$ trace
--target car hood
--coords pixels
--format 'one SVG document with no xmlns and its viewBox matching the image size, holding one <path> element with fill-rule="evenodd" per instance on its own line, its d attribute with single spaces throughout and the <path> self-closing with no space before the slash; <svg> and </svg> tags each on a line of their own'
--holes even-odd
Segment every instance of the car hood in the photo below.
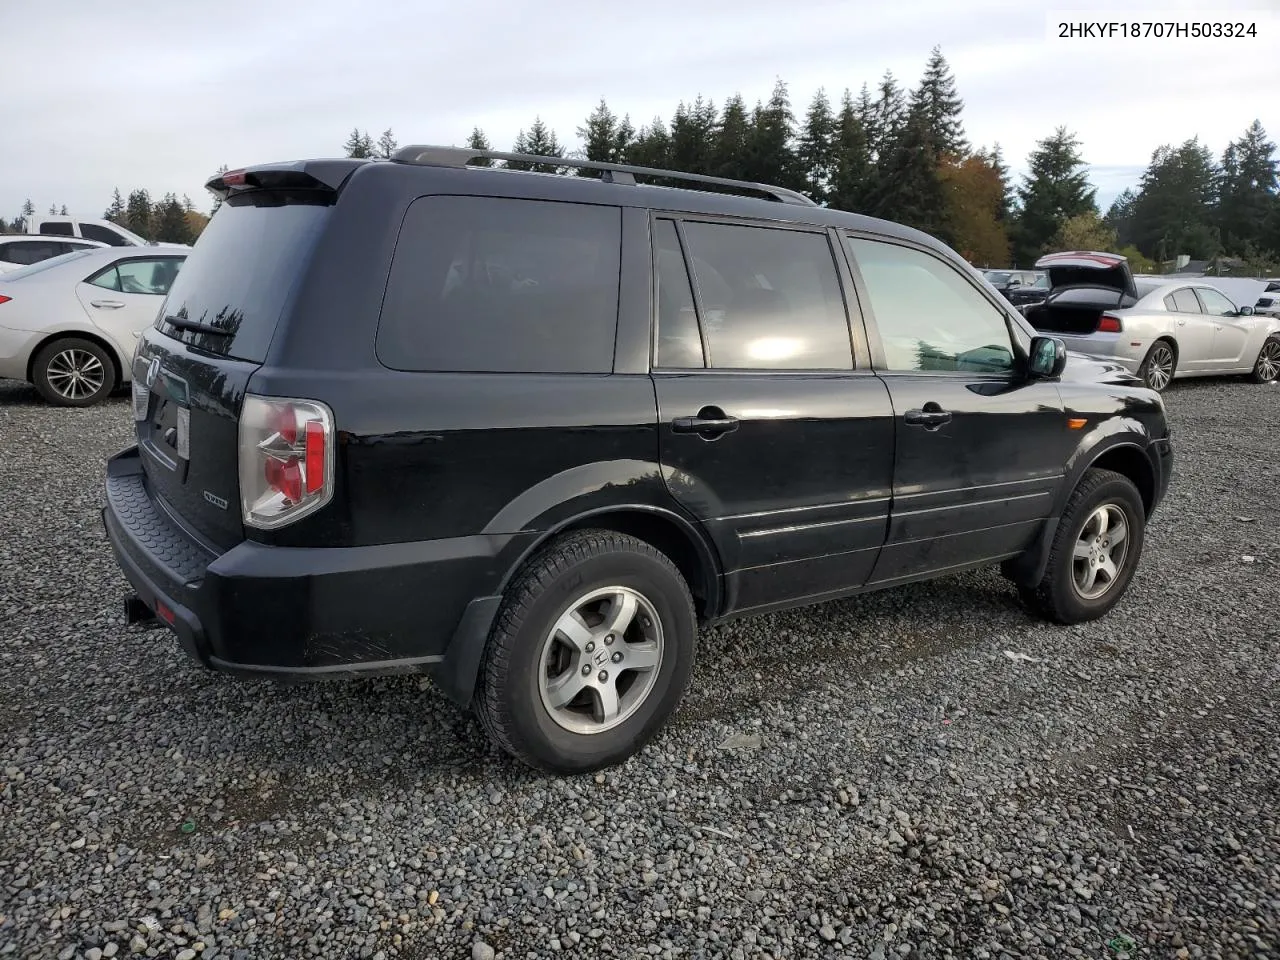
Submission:
<svg viewBox="0 0 1280 960">
<path fill-rule="evenodd" d="M 1062 381 L 1082 383 L 1140 383 L 1141 379 L 1119 363 L 1106 358 L 1069 350 L 1067 350 L 1067 362 L 1061 377 Z"/>
<path fill-rule="evenodd" d="M 1081 286 L 1112 289 L 1132 298 L 1138 298 L 1134 279 L 1126 258 L 1117 254 L 1087 251 L 1068 251 L 1049 254 L 1042 257 L 1035 263 L 1035 269 L 1047 271 L 1052 289 Z"/>
</svg>

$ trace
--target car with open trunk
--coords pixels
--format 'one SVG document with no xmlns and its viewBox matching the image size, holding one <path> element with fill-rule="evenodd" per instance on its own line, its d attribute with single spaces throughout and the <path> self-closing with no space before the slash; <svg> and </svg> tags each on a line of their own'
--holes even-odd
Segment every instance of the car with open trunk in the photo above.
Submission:
<svg viewBox="0 0 1280 960">
<path fill-rule="evenodd" d="M 624 760 L 658 732 L 686 693 L 700 626 L 998 564 L 1035 614 L 1066 625 L 1102 616 L 1121 600 L 1139 564 L 1147 520 L 1166 494 L 1173 458 L 1162 400 L 1119 365 L 1068 353 L 1059 339 L 1040 336 L 951 249 L 915 229 L 819 206 L 783 188 L 614 164 L 415 145 L 389 160 L 316 160 L 260 165 L 217 175 L 208 186 L 223 202 L 196 244 L 132 359 L 135 443 L 107 463 L 104 526 L 131 591 L 124 602 L 130 621 L 166 625 L 193 658 L 218 671 L 296 679 L 413 671 L 429 674 L 456 703 L 473 708 L 497 745 L 545 771 L 582 772 Z M 583 177 L 480 165 L 495 162 L 571 168 Z"/>
</svg>

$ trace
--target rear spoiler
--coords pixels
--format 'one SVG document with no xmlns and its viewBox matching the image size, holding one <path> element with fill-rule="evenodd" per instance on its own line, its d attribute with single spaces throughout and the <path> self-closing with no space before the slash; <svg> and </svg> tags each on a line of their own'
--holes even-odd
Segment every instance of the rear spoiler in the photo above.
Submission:
<svg viewBox="0 0 1280 960">
<path fill-rule="evenodd" d="M 283 189 L 337 192 L 352 172 L 360 166 L 371 161 L 359 159 L 332 159 L 258 165 L 219 173 L 205 183 L 206 189 L 222 201 L 234 194 L 256 189 Z"/>
</svg>

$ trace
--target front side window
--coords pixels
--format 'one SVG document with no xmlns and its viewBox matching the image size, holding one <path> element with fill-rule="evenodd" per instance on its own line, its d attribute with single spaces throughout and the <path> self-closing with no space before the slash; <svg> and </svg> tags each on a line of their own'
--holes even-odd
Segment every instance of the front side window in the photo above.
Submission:
<svg viewBox="0 0 1280 960">
<path fill-rule="evenodd" d="M 886 357 L 886 369 L 893 371 L 1007 373 L 1014 369 L 1015 361 L 1005 316 L 956 270 L 931 254 L 894 243 L 847 237 L 848 248 L 863 277 Z"/>
<path fill-rule="evenodd" d="M 853 366 L 849 332 L 838 275 L 829 241 L 825 234 L 752 226 L 687 222 L 683 226 L 696 285 L 704 335 L 712 369 L 847 370 Z"/>
<path fill-rule="evenodd" d="M 1238 312 L 1236 307 L 1225 295 L 1214 289 L 1201 287 L 1195 289 L 1206 314 L 1218 316 L 1233 316 Z"/>
<path fill-rule="evenodd" d="M 415 200 L 406 215 L 393 261 L 377 335 L 377 351 L 382 362 L 393 369 L 449 372 L 606 373 L 612 370 L 618 311 L 622 211 L 614 207 L 548 201 L 436 195 Z"/>
</svg>

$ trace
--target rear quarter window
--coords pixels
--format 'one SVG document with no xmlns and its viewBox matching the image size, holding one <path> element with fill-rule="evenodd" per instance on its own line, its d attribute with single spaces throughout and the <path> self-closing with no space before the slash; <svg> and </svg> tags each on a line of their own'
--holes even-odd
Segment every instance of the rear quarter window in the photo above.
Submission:
<svg viewBox="0 0 1280 960">
<path fill-rule="evenodd" d="M 394 255 L 376 339 L 379 360 L 389 368 L 410 371 L 518 373 L 606 373 L 612 370 L 618 308 L 622 211 L 618 208 L 565 202 L 455 196 L 433 196 L 416 199 L 407 212 Z"/>
</svg>

